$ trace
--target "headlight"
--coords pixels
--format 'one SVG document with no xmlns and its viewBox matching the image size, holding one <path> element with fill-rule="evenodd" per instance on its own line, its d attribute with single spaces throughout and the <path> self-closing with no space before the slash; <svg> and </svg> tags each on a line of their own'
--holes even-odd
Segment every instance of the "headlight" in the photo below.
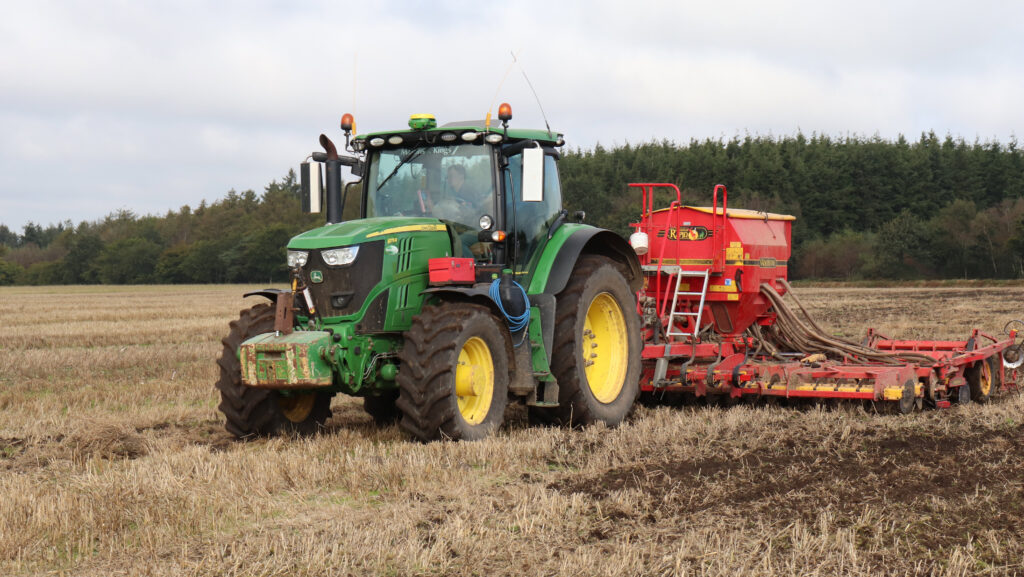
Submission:
<svg viewBox="0 0 1024 577">
<path fill-rule="evenodd" d="M 482 215 L 479 220 L 479 227 L 483 230 L 489 230 L 493 225 L 493 218 L 489 215 Z"/>
<path fill-rule="evenodd" d="M 354 246 L 325 250 L 321 252 L 321 256 L 324 262 L 330 266 L 342 266 L 350 264 L 354 261 L 358 253 L 359 246 Z"/>
<path fill-rule="evenodd" d="M 308 251 L 299 251 L 287 250 L 287 263 L 290 268 L 300 268 L 306 265 L 308 258 Z"/>
</svg>

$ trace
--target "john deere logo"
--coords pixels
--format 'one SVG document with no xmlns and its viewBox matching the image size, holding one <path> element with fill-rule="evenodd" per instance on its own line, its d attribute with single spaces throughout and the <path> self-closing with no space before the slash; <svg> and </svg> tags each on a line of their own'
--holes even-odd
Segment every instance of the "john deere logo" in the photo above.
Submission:
<svg viewBox="0 0 1024 577">
<path fill-rule="evenodd" d="M 310 278 L 311 282 L 316 283 L 323 283 L 323 273 L 318 270 L 313 270 L 310 274 Z"/>
</svg>

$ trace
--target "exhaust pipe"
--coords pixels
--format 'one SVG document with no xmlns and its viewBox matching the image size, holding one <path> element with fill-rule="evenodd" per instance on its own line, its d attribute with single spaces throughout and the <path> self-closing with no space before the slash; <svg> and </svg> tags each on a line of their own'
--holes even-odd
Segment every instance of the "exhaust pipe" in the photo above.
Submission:
<svg viewBox="0 0 1024 577">
<path fill-rule="evenodd" d="M 319 140 L 321 146 L 325 149 L 327 157 L 324 163 L 326 173 L 325 177 L 326 193 L 326 220 L 329 225 L 342 222 L 342 195 L 341 162 L 334 144 L 326 135 L 321 134 Z"/>
</svg>

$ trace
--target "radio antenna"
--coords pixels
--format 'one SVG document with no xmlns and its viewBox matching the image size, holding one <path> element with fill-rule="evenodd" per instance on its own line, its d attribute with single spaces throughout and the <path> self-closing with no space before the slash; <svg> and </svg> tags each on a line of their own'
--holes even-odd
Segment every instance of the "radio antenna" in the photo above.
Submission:
<svg viewBox="0 0 1024 577">
<path fill-rule="evenodd" d="M 515 53 L 512 53 L 512 57 L 515 64 L 518 64 L 521 72 L 533 94 L 542 114 L 549 137 L 552 135 L 552 132 L 542 105 L 540 100 L 522 65 L 518 60 Z"/>
<path fill-rule="evenodd" d="M 353 117 L 352 134 L 356 135 L 356 124 L 354 119 L 356 116 L 356 97 L 357 77 L 358 55 L 358 50 L 354 52 L 353 63 L 353 70 L 352 93 L 352 113 Z"/>
<path fill-rule="evenodd" d="M 489 131 L 492 115 L 493 108 L 499 97 L 502 87 L 516 62 L 515 58 L 515 54 L 513 51 L 513 60 L 506 69 L 497 89 L 494 97 L 486 115 L 485 126 L 485 130 Z"/>
</svg>

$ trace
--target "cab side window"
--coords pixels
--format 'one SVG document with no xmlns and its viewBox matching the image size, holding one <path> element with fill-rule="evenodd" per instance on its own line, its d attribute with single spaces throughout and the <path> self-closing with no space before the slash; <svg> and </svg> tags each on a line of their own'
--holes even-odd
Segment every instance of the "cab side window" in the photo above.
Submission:
<svg viewBox="0 0 1024 577">
<path fill-rule="evenodd" d="M 523 157 L 520 153 L 509 158 L 509 163 L 505 173 L 506 201 L 506 218 L 514 241 L 510 245 L 511 257 L 515 262 L 515 270 L 519 272 L 528 271 L 532 260 L 539 255 L 539 250 L 546 241 L 547 230 L 557 217 L 561 207 L 561 193 L 555 157 L 551 154 L 545 154 L 543 158 L 543 199 L 539 201 L 523 201 L 522 189 Z"/>
</svg>

